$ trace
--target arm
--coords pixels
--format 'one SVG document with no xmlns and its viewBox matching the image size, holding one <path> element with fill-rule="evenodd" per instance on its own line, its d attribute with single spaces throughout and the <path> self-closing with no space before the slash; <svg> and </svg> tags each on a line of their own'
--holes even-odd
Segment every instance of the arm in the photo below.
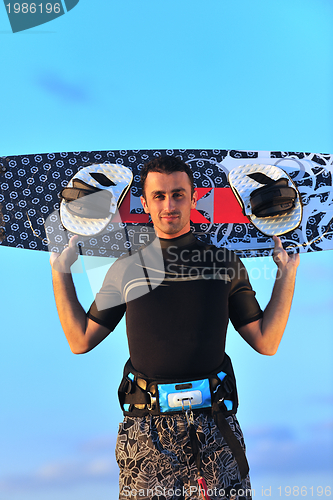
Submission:
<svg viewBox="0 0 333 500">
<path fill-rule="evenodd" d="M 73 353 L 78 354 L 88 352 L 101 342 L 110 332 L 107 328 L 87 318 L 86 313 L 79 302 L 76 293 L 70 269 L 71 265 L 78 259 L 75 248 L 79 237 L 75 236 L 70 239 L 69 246 L 60 255 L 56 253 L 51 253 L 50 262 L 52 269 L 53 287 L 57 309 L 60 321 L 70 347 Z"/>
<path fill-rule="evenodd" d="M 271 298 L 264 311 L 263 318 L 241 327 L 238 330 L 240 334 L 248 344 L 261 354 L 272 355 L 276 353 L 284 332 L 290 312 L 294 290 L 296 274 L 297 268 L 299 264 L 299 254 L 288 255 L 282 246 L 280 239 L 274 236 L 273 238 L 275 244 L 273 258 L 278 267 L 277 274 Z"/>
</svg>

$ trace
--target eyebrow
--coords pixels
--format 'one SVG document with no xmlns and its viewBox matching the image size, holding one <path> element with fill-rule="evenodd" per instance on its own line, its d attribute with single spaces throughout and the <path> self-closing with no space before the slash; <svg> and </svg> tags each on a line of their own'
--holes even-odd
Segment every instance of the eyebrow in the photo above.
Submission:
<svg viewBox="0 0 333 500">
<path fill-rule="evenodd" d="M 171 193 L 175 193 L 182 192 L 186 191 L 185 188 L 180 187 L 182 188 L 177 188 L 172 190 Z M 151 194 L 152 195 L 165 194 L 166 192 L 167 191 L 159 190 L 155 190 L 157 191 L 152 191 Z"/>
</svg>

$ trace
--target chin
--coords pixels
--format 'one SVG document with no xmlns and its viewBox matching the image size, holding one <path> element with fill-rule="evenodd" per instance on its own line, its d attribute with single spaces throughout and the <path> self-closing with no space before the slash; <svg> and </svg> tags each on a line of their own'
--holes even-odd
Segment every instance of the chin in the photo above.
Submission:
<svg viewBox="0 0 333 500">
<path fill-rule="evenodd" d="M 158 228 L 159 232 L 164 234 L 165 235 L 171 236 L 176 235 L 182 232 L 184 228 L 185 227 L 180 227 L 174 228 L 176 227 L 160 228 L 162 227 Z M 163 235 L 159 236 L 163 238 Z"/>
</svg>

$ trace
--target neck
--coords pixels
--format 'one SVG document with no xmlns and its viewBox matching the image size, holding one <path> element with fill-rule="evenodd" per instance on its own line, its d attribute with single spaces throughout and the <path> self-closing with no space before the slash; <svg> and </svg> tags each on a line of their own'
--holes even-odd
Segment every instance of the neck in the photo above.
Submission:
<svg viewBox="0 0 333 500">
<path fill-rule="evenodd" d="M 166 238 L 159 238 L 156 240 L 162 249 L 166 249 L 170 247 L 179 248 L 186 247 L 193 244 L 196 240 L 195 237 L 191 231 L 188 232 L 177 237 L 165 239 Z"/>
<path fill-rule="evenodd" d="M 155 232 L 157 237 L 159 238 L 166 239 L 173 239 L 188 233 L 189 231 L 190 233 L 190 223 L 188 223 L 182 230 L 178 232 L 173 234 L 165 233 L 157 228 L 155 228 Z"/>
</svg>

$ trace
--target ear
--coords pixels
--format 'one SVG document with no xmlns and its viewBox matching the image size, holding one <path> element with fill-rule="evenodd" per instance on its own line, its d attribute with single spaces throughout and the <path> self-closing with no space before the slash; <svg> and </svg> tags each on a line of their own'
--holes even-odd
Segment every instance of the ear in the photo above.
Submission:
<svg viewBox="0 0 333 500">
<path fill-rule="evenodd" d="M 145 213 L 149 214 L 150 212 L 148 208 L 147 202 L 146 201 L 144 197 L 142 196 L 140 196 L 140 200 L 141 202 Z"/>
<path fill-rule="evenodd" d="M 191 202 L 191 209 L 195 209 L 196 208 L 198 195 L 196 189 L 193 194 L 193 196 Z"/>
</svg>

